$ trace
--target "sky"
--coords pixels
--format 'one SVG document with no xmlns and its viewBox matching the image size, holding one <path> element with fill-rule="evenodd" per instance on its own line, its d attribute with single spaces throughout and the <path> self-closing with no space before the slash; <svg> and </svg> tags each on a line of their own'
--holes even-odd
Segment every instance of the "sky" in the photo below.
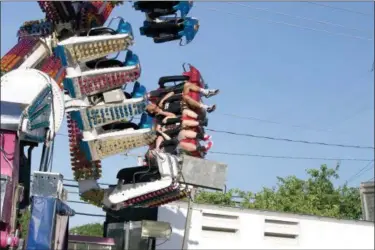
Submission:
<svg viewBox="0 0 375 250">
<path fill-rule="evenodd" d="M 327 3 L 335 9 L 304 2 L 243 2 L 233 3 L 205 2 L 196 4 L 189 15 L 199 19 L 201 27 L 194 41 L 186 47 L 180 47 L 177 42 L 154 44 L 152 39 L 140 36 L 139 29 L 144 20 L 144 14 L 135 11 L 128 2 L 112 11 L 112 17 L 121 16 L 132 24 L 135 35 L 135 44 L 131 49 L 140 57 L 142 68 L 140 82 L 150 90 L 157 88 L 158 77 L 180 74 L 182 63 L 187 62 L 197 67 L 211 88 L 219 88 L 221 93 L 205 102 L 217 105 L 217 110 L 209 116 L 209 128 L 256 135 L 340 144 L 374 146 L 374 74 L 371 70 L 374 60 L 374 4 L 369 2 L 347 2 Z M 208 154 L 207 159 L 228 163 L 227 186 L 255 192 L 265 187 L 275 186 L 277 176 L 295 175 L 300 178 L 306 177 L 306 169 L 318 168 L 322 163 L 334 168 L 337 161 L 317 160 L 303 160 L 251 157 L 214 154 Z M 212 151 L 235 153 L 301 157 L 374 159 L 374 151 L 370 149 L 345 148 L 270 140 L 212 132 L 214 144 Z M 23 22 L 45 18 L 36 2 L 1 2 L 1 57 L 17 43 L 16 32 Z M 73 179 L 70 166 L 68 140 L 67 136 L 56 136 L 52 171 L 63 174 L 64 178 Z M 100 182 L 116 183 L 115 176 L 120 169 L 137 165 L 135 158 L 121 155 L 107 158 L 102 161 L 103 175 Z M 334 184 L 341 185 L 369 163 L 365 161 L 341 161 L 340 177 Z M 76 216 L 72 217 L 70 226 L 103 221 L 102 217 Z M 374 176 L 374 169 L 370 164 L 366 171 L 348 184 L 355 187 Z M 70 203 L 71 207 L 78 212 L 104 214 L 100 209 L 90 205 Z M 32 170 L 38 170 L 42 145 L 33 151 Z M 78 194 L 69 194 L 69 200 L 79 200 Z M 59 133 L 67 134 L 65 121 Z M 133 154 L 146 152 L 143 148 L 131 151 Z M 73 188 L 66 188 L 70 191 L 79 191 Z M 348 8 L 351 12 L 337 9 Z M 72 182 L 63 182 L 67 184 L 76 184 Z"/>
</svg>

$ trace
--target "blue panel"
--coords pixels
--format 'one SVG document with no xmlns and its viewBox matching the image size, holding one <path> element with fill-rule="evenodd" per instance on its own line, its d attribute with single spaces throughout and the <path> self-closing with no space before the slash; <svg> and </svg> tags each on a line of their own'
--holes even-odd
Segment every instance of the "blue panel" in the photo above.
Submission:
<svg viewBox="0 0 375 250">
<path fill-rule="evenodd" d="M 66 204 L 60 200 L 57 200 L 56 213 L 58 213 L 60 215 L 73 216 L 75 215 L 75 211 L 72 209 Z"/>
<path fill-rule="evenodd" d="M 48 250 L 52 249 L 52 242 L 54 233 L 56 205 L 57 199 L 53 198 L 38 197 L 34 196 L 32 201 L 31 214 L 31 218 L 30 218 L 26 249 L 31 250 Z"/>
</svg>

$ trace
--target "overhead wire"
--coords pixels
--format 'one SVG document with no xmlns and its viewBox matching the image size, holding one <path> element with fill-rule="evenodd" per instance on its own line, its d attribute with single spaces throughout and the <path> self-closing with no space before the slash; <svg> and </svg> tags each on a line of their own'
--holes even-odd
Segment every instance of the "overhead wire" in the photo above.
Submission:
<svg viewBox="0 0 375 250">
<path fill-rule="evenodd" d="M 372 159 L 351 158 L 347 158 L 333 157 L 329 158 L 323 157 L 314 157 L 292 156 L 286 156 L 268 155 L 256 154 L 244 153 L 224 152 L 214 151 L 210 151 L 207 153 L 214 154 L 220 154 L 224 155 L 241 156 L 251 157 L 270 158 L 280 159 L 301 160 L 325 160 L 329 161 L 333 160 L 352 161 L 369 161 Z M 133 154 L 127 153 L 123 155 L 125 156 L 134 157 L 138 157 L 141 155 L 137 154 Z M 102 183 L 98 183 L 101 185 L 105 185 L 109 186 L 114 184 Z M 67 181 L 72 181 L 76 182 L 75 180 L 71 179 L 63 179 Z M 67 136 L 67 135 L 59 133 L 57 135 L 63 136 Z M 331 145 L 335 146 L 338 144 L 329 144 L 330 147 Z M 274 138 L 277 139 L 283 139 L 285 138 Z M 216 131 L 214 132 L 222 132 L 220 131 L 214 130 Z M 346 146 L 352 146 L 350 145 L 343 145 Z M 310 143 L 314 144 L 314 141 Z M 211 129 L 207 129 L 205 130 L 209 130 Z M 226 131 L 224 132 L 228 132 L 230 131 Z M 287 140 L 289 141 L 289 139 L 285 139 Z"/>
<path fill-rule="evenodd" d="M 308 144 L 315 145 L 327 146 L 340 147 L 347 148 L 366 149 L 374 149 L 374 147 L 370 146 L 353 145 L 343 144 L 329 143 L 313 141 L 301 140 L 292 139 L 268 136 L 258 135 L 247 133 L 239 133 L 230 131 L 211 129 L 208 128 L 205 130 L 217 133 L 223 133 L 238 136 L 253 137 L 251 138 L 265 139 L 269 140 L 280 141 L 298 143 Z"/>
<path fill-rule="evenodd" d="M 225 155 L 240 156 L 254 157 L 267 158 L 282 159 L 301 160 L 315 160 L 334 161 L 362 161 L 366 162 L 371 161 L 371 159 L 351 158 L 338 158 L 340 157 L 335 158 L 315 157 L 309 157 L 289 156 L 285 156 L 265 155 L 260 154 L 240 153 L 233 153 L 214 151 L 208 151 L 210 152 L 208 153 Z"/>
<path fill-rule="evenodd" d="M 347 184 L 364 174 L 366 172 L 372 169 L 373 167 L 374 169 L 374 160 L 371 160 L 371 161 L 358 171 L 346 180 L 345 183 L 347 183 Z"/>
<path fill-rule="evenodd" d="M 242 119 L 252 120 L 253 121 L 266 123 L 279 125 L 291 127 L 300 129 L 318 132 L 332 132 L 334 131 L 330 130 L 318 128 L 309 127 L 301 125 L 289 124 L 271 120 L 267 119 L 264 119 L 251 116 L 245 116 L 234 114 L 225 113 L 215 112 L 215 114 L 217 114 L 221 115 L 235 118 Z"/>
<path fill-rule="evenodd" d="M 265 8 L 261 8 L 249 5 L 236 2 L 228 2 L 225 4 L 231 4 L 240 6 L 248 8 L 271 13 L 285 16 L 297 19 L 313 22 L 332 26 L 355 31 L 364 32 L 371 32 L 371 31 L 348 27 L 343 25 L 326 21 L 317 20 L 301 16 L 297 16 L 281 12 L 272 10 Z"/>
<path fill-rule="evenodd" d="M 309 1 L 305 3 L 312 4 L 328 8 L 333 9 L 339 10 L 356 14 L 364 16 L 366 16 L 374 18 L 374 15 L 369 13 L 366 13 L 349 9 L 346 8 L 333 6 L 318 2 L 311 2 Z"/>
<path fill-rule="evenodd" d="M 221 10 L 214 8 L 209 8 L 205 7 L 204 9 L 211 11 L 224 13 L 227 14 L 238 17 L 243 18 L 256 20 L 268 22 L 268 23 L 284 25 L 297 28 L 313 31 L 326 33 L 331 35 L 348 37 L 360 40 L 373 41 L 373 38 L 367 37 L 359 36 L 343 33 L 339 33 L 326 30 L 322 29 L 318 29 L 304 26 L 285 22 L 281 21 L 273 21 L 275 20 L 261 18 L 249 15 L 243 15 L 236 13 Z"/>
</svg>

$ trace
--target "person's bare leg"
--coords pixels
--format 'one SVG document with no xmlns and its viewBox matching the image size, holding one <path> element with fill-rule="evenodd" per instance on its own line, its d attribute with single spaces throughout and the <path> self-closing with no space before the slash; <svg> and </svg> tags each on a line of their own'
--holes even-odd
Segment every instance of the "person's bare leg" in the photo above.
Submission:
<svg viewBox="0 0 375 250">
<path fill-rule="evenodd" d="M 182 114 L 192 118 L 196 119 L 198 118 L 198 114 L 193 111 L 189 109 L 184 109 L 182 112 Z"/>
<path fill-rule="evenodd" d="M 205 97 L 209 98 L 210 97 L 218 94 L 219 92 L 219 90 L 217 89 L 208 89 L 200 88 L 200 87 L 189 82 L 188 82 L 184 84 L 183 95 L 188 95 L 190 91 L 202 93 Z"/>
<path fill-rule="evenodd" d="M 208 120 L 205 118 L 201 117 L 195 112 L 187 108 L 183 108 L 182 114 L 191 118 L 199 120 L 198 121 L 200 126 L 207 126 L 208 124 Z M 192 127 L 194 127 L 197 125 L 192 125 Z M 186 121 L 188 120 L 183 120 L 183 122 Z M 185 106 L 187 105 L 182 105 Z"/>
<path fill-rule="evenodd" d="M 178 140 L 180 141 L 184 139 L 195 139 L 197 137 L 197 133 L 191 130 L 181 130 L 178 136 Z"/>
<path fill-rule="evenodd" d="M 182 97 L 185 102 L 186 102 L 189 107 L 193 108 L 206 110 L 209 113 L 213 112 L 216 108 L 216 105 L 211 105 L 211 106 L 200 103 L 194 100 L 194 99 L 187 95 L 183 95 Z"/>
<path fill-rule="evenodd" d="M 158 151 L 160 151 L 160 147 L 161 143 L 165 140 L 164 139 L 162 136 L 158 136 L 156 140 L 156 144 L 155 149 Z"/>
<path fill-rule="evenodd" d="M 184 84 L 183 93 L 185 95 L 189 94 L 190 91 L 197 92 L 201 92 L 201 88 L 196 85 L 193 84 L 189 82 L 188 82 Z"/>
<path fill-rule="evenodd" d="M 200 123 L 198 121 L 194 120 L 183 120 L 182 123 L 182 127 L 185 128 L 192 127 L 196 127 L 200 125 Z"/>
<path fill-rule="evenodd" d="M 180 142 L 179 144 L 180 148 L 189 152 L 192 152 L 197 150 L 197 148 L 195 144 L 183 142 Z"/>
</svg>

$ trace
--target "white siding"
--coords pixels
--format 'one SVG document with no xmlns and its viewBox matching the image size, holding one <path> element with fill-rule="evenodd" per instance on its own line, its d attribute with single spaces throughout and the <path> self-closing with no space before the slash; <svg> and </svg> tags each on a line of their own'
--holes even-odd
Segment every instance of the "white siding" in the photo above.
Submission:
<svg viewBox="0 0 375 250">
<path fill-rule="evenodd" d="M 191 226 L 189 238 L 189 249 L 310 249 L 374 249 L 374 224 L 370 222 L 360 221 L 340 220 L 322 217 L 254 210 L 243 210 L 239 209 L 205 205 L 198 205 L 194 204 L 193 208 Z M 163 243 L 155 249 L 181 249 L 187 212 L 186 203 L 173 203 L 159 208 L 158 217 L 158 221 L 165 221 L 171 223 L 173 230 L 171 238 L 167 242 L 159 241 L 156 244 Z"/>
</svg>

